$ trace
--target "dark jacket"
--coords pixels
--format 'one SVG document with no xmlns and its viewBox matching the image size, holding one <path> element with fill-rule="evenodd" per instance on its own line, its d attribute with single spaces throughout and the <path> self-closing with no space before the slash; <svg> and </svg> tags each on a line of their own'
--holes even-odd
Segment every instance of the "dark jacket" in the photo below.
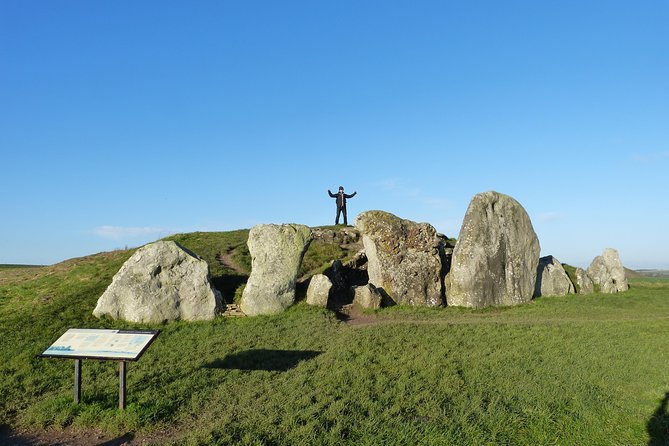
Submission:
<svg viewBox="0 0 669 446">
<path fill-rule="evenodd" d="M 352 193 L 354 194 L 347 194 L 340 192 L 334 194 L 329 190 L 328 189 L 329 196 L 332 198 L 336 198 L 336 201 L 337 207 L 342 208 L 346 206 L 346 199 L 354 197 L 357 193 L 357 192 Z"/>
</svg>

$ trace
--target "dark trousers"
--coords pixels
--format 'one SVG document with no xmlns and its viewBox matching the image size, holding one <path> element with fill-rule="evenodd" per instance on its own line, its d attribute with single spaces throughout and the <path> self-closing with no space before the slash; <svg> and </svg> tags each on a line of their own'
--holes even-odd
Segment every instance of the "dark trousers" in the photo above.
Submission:
<svg viewBox="0 0 669 446">
<path fill-rule="evenodd" d="M 343 214 L 344 225 L 348 225 L 347 221 L 347 217 L 346 206 L 339 207 L 338 205 L 337 209 L 337 213 L 336 216 L 335 225 L 338 225 L 339 223 L 340 214 L 344 213 Z"/>
</svg>

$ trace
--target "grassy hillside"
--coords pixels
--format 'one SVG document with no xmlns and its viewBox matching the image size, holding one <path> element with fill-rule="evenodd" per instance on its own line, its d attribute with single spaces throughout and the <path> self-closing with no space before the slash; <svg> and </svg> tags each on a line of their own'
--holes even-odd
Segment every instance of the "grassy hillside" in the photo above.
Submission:
<svg viewBox="0 0 669 446">
<path fill-rule="evenodd" d="M 31 268 L 40 267 L 43 265 L 31 265 L 13 264 L 0 264 L 0 269 L 4 269 L 21 268 Z"/>
<path fill-rule="evenodd" d="M 455 308 L 425 309 L 395 307 L 368 314 L 372 324 L 355 326 L 340 323 L 330 312 L 298 304 L 281 316 L 219 319 L 214 321 L 150 326 L 95 319 L 91 313 L 99 296 L 132 251 L 120 251 L 71 260 L 51 267 L 1 270 L 0 279 L 0 424 L 25 429 L 101 430 L 110 434 L 132 434 L 162 443 L 189 444 L 517 444 L 660 445 L 669 443 L 665 393 L 669 392 L 669 280 L 633 279 L 631 291 L 623 294 L 541 298 L 520 307 L 473 310 Z M 73 365 L 71 360 L 43 359 L 35 357 L 70 327 L 107 328 L 158 328 L 162 333 L 140 361 L 128 366 L 128 410 L 117 411 L 117 363 L 83 361 L 83 404 L 72 404 Z M 244 232 L 219 234 L 183 234 L 178 240 L 209 261 L 244 238 Z M 230 270 L 212 265 L 219 278 L 234 274 Z"/>
</svg>

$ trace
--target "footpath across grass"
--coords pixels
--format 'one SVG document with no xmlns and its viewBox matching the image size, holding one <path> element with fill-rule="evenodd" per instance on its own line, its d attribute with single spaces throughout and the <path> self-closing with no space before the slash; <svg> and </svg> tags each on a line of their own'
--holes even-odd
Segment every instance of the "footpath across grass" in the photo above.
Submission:
<svg viewBox="0 0 669 446">
<path fill-rule="evenodd" d="M 270 317 L 216 319 L 211 322 L 180 322 L 157 326 L 131 324 L 93 318 L 92 311 L 98 298 L 131 252 L 121 251 L 83 258 L 50 267 L 0 270 L 0 425 L 23 429 L 53 429 L 100 430 L 119 435 L 131 432 L 138 438 L 149 436 L 162 443 L 186 445 L 231 444 L 264 445 L 300 444 L 331 445 L 425 444 L 518 445 L 669 445 L 669 418 L 666 397 L 669 387 L 669 281 L 635 279 L 629 292 L 617 295 L 545 297 L 519 307 L 472 310 L 454 308 L 424 309 L 396 307 L 371 313 L 373 324 L 356 326 L 339 322 L 330 311 L 299 304 L 283 314 Z M 128 410 L 118 411 L 118 363 L 83 361 L 83 403 L 75 405 L 72 397 L 73 361 L 37 358 L 38 354 L 70 327 L 161 329 L 161 334 L 139 362 L 128 364 Z"/>
</svg>

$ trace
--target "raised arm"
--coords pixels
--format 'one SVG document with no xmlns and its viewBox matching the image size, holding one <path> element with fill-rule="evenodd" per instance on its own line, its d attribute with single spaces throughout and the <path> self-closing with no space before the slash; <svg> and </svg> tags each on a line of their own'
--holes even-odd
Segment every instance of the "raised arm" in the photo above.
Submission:
<svg viewBox="0 0 669 446">
<path fill-rule="evenodd" d="M 328 188 L 328 193 L 331 198 L 336 198 L 336 194 L 333 194 Z"/>
<path fill-rule="evenodd" d="M 347 194 L 345 195 L 347 199 L 350 198 L 354 197 L 357 193 L 357 191 L 353 192 L 355 193 L 349 195 Z"/>
</svg>

